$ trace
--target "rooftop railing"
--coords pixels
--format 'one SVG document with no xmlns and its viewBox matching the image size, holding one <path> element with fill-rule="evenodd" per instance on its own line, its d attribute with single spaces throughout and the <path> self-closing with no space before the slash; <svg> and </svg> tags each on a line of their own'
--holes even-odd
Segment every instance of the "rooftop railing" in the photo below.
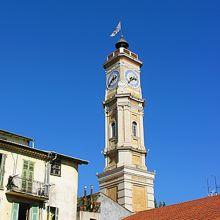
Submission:
<svg viewBox="0 0 220 220">
<path fill-rule="evenodd" d="M 118 49 L 110 54 L 110 55 L 107 56 L 107 61 L 108 61 L 115 57 L 119 54 L 125 54 L 130 57 L 136 60 L 138 60 L 138 55 L 125 48 L 120 48 Z"/>
</svg>

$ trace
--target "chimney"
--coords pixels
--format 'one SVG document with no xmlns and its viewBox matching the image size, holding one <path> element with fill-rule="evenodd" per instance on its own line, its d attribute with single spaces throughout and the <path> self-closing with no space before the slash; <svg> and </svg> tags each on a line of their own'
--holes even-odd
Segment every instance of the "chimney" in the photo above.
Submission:
<svg viewBox="0 0 220 220">
<path fill-rule="evenodd" d="M 83 210 L 86 211 L 87 201 L 87 191 L 86 193 L 87 186 L 84 186 L 83 192 L 84 190 L 83 203 Z"/>
<path fill-rule="evenodd" d="M 93 185 L 90 185 L 90 207 L 92 211 L 93 209 L 93 187 L 94 189 Z"/>
<path fill-rule="evenodd" d="M 94 189 L 93 185 L 90 185 L 90 195 L 93 195 L 93 189 Z"/>
<path fill-rule="evenodd" d="M 84 197 L 88 196 L 87 195 L 87 189 L 86 191 L 87 187 L 88 186 L 84 186 Z"/>
</svg>

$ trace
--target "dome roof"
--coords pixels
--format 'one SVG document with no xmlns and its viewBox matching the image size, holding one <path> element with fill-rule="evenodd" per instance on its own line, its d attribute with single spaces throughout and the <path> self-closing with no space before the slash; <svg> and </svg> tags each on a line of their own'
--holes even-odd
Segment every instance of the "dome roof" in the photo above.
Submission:
<svg viewBox="0 0 220 220">
<path fill-rule="evenodd" d="M 129 46 L 128 42 L 124 39 L 123 35 L 122 35 L 118 42 L 115 44 L 115 46 L 118 50 L 120 47 L 126 48 L 126 50 Z"/>
</svg>

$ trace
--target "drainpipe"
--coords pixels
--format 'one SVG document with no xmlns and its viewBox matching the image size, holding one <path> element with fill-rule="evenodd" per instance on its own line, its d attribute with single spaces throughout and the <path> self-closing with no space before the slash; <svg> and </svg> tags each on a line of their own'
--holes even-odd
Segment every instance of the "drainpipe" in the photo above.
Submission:
<svg viewBox="0 0 220 220">
<path fill-rule="evenodd" d="M 49 188 L 48 188 L 50 185 L 50 178 L 49 180 L 51 168 L 50 163 L 57 159 L 57 154 L 53 152 L 49 152 L 48 155 L 48 160 L 45 164 L 45 186 L 46 186 L 45 190 L 48 195 L 49 192 Z"/>
</svg>

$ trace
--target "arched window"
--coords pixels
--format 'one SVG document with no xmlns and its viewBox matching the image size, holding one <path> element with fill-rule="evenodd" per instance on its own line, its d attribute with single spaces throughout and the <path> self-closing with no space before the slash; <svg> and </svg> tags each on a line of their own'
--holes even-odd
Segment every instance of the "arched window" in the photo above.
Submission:
<svg viewBox="0 0 220 220">
<path fill-rule="evenodd" d="M 135 137 L 137 137 L 137 124 L 134 120 L 132 123 L 132 135 Z"/>
<path fill-rule="evenodd" d="M 111 136 L 112 138 L 116 137 L 116 124 L 117 123 L 113 122 L 111 124 Z"/>
</svg>

